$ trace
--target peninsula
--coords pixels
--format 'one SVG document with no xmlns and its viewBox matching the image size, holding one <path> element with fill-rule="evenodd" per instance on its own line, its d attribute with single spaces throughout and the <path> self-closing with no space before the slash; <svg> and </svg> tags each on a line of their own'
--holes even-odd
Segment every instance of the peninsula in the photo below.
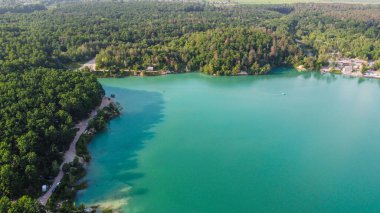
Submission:
<svg viewBox="0 0 380 213">
<path fill-rule="evenodd" d="M 248 2 L 218 1 L 126 1 L 15 0 L 0 2 L 0 206 L 0 212 L 62 212 L 85 211 L 86 207 L 74 204 L 77 191 L 87 187 L 87 182 L 82 178 L 87 173 L 83 165 L 87 165 L 91 158 L 87 146 L 96 131 L 104 130 L 108 120 L 119 113 L 119 105 L 115 104 L 106 107 L 105 90 L 102 85 L 103 77 L 149 76 L 196 72 L 214 76 L 272 75 L 273 70 L 285 70 L 292 76 L 293 69 L 319 71 L 323 73 L 339 73 L 349 76 L 375 78 L 380 78 L 380 6 L 376 4 L 365 4 L 360 0 L 344 0 L 338 3 L 303 3 L 283 4 L 242 4 Z M 144 131 L 150 131 L 151 120 L 159 120 L 164 113 L 158 113 L 166 99 L 160 99 L 164 92 L 152 88 L 153 92 L 145 91 L 145 87 L 138 87 L 138 93 L 132 87 L 119 97 L 124 102 L 124 94 L 138 94 L 129 96 L 130 100 L 141 101 L 138 97 L 147 97 L 148 102 L 135 107 L 140 110 L 147 110 L 147 117 L 137 117 L 148 124 Z M 285 89 L 274 86 L 266 91 L 287 100 L 293 98 Z M 254 77 L 233 78 L 249 90 L 247 79 L 257 79 Z M 179 92 L 178 96 L 188 94 L 179 86 L 168 89 Z M 251 112 L 258 110 L 265 113 L 268 107 L 259 109 L 260 104 L 251 106 Z M 252 116 L 252 121 L 245 126 L 252 126 L 257 122 L 265 124 L 266 119 L 256 120 Z M 202 114 L 200 110 L 188 112 L 195 118 Z M 217 100 L 226 100 L 215 92 L 211 97 Z M 257 94 L 255 90 L 245 97 L 249 100 Z M 213 105 L 216 113 L 222 104 L 217 102 Z M 188 109 L 185 105 L 178 104 L 175 109 Z M 316 74 L 323 79 L 336 76 Z M 141 134 L 131 135 L 139 140 L 145 135 Z M 161 79 L 171 79 L 178 76 L 166 76 Z M 98 106 L 102 109 L 94 118 Z M 241 109 L 239 104 L 230 109 Z M 377 3 L 372 0 L 365 0 L 366 3 Z M 205 92 L 209 88 L 201 83 Z M 275 104 L 281 107 L 286 101 Z M 171 132 L 182 132 L 175 128 Z M 237 113 L 226 109 L 229 114 Z M 206 123 L 200 119 L 198 123 Z"/>
</svg>

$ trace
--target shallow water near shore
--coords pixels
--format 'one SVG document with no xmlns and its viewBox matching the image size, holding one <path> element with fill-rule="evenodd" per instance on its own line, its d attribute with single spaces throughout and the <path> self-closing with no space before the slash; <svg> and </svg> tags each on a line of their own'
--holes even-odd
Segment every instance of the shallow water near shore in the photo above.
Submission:
<svg viewBox="0 0 380 213">
<path fill-rule="evenodd" d="M 140 78 L 136 77 L 116 79 L 99 79 L 108 95 L 115 94 L 123 109 L 122 115 L 110 122 L 108 130 L 97 135 L 88 146 L 92 159 L 85 178 L 89 184 L 88 188 L 78 193 L 77 202 L 89 205 L 97 204 L 118 208 L 123 212 L 141 213 L 239 212 L 380 212 L 380 182 L 380 80 L 349 78 L 337 75 L 313 73 L 299 73 L 289 68 L 281 68 L 266 76 L 214 77 L 196 73 Z"/>
</svg>

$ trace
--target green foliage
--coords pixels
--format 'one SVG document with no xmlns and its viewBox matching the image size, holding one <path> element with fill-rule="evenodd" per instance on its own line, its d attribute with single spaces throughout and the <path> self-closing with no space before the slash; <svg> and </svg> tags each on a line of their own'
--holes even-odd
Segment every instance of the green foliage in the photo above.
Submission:
<svg viewBox="0 0 380 213">
<path fill-rule="evenodd" d="M 204 32 L 193 33 L 184 35 L 178 39 L 174 39 L 166 45 L 157 45 L 149 47 L 145 45 L 129 44 L 108 47 L 97 55 L 97 67 L 111 71 L 115 65 L 119 68 L 129 70 L 144 69 L 148 66 L 153 66 L 157 69 L 162 70 L 169 70 L 179 72 L 199 70 L 208 74 L 229 75 L 235 75 L 242 71 L 248 72 L 250 74 L 265 74 L 270 70 L 271 66 L 286 64 L 289 60 L 288 59 L 301 52 L 294 43 L 283 35 L 274 33 L 263 29 L 251 29 L 239 27 L 240 28 L 227 28 L 211 30 Z"/>
<path fill-rule="evenodd" d="M 108 106 L 104 107 L 103 109 L 98 111 L 98 113 L 96 117 L 89 121 L 88 129 L 91 130 L 91 129 L 95 129 L 95 131 L 102 131 L 106 129 L 107 125 L 107 121 L 108 121 L 119 114 L 121 109 L 119 105 L 114 103 L 113 103 Z"/>
<path fill-rule="evenodd" d="M 0 14 L 9 13 L 30 13 L 36 11 L 46 10 L 46 8 L 44 5 L 38 4 L 29 4 L 25 5 L 18 5 L 10 6 L 0 7 Z"/>
<path fill-rule="evenodd" d="M 276 12 L 254 7 L 221 8 L 209 6 L 203 4 L 179 3 L 165 3 L 159 4 L 152 2 L 130 2 L 126 3 L 108 2 L 92 3 L 85 3 L 71 4 L 45 11 L 36 12 L 32 14 L 5 14 L 0 17 L 0 65 L 8 69 L 35 67 L 48 67 L 61 68 L 72 62 L 87 60 L 93 57 L 101 50 L 109 46 L 130 43 L 141 43 L 149 46 L 166 43 L 172 39 L 194 32 L 199 32 L 218 27 L 231 26 L 250 26 L 259 24 L 257 18 L 264 19 L 281 17 Z"/>
<path fill-rule="evenodd" d="M 91 158 L 91 157 L 88 151 L 87 146 L 87 145 L 91 140 L 93 136 L 92 134 L 82 134 L 77 143 L 76 148 L 77 155 L 83 157 L 83 159 L 87 162 L 89 162 Z"/>
<path fill-rule="evenodd" d="M 205 3 L 106 2 L 83 2 L 62 5 L 49 10 L 35 5 L 0 8 L 0 27 L 0 198 L 0 212 L 16 209 L 29 208 L 34 212 L 33 201 L 28 198 L 20 199 L 14 203 L 7 199 L 16 200 L 25 194 L 35 196 L 39 195 L 41 185 L 47 183 L 58 171 L 62 156 L 74 134 L 73 123 L 87 116 L 90 111 L 98 105 L 104 92 L 94 76 L 89 74 L 88 70 L 82 73 L 58 70 L 97 56 L 96 64 L 99 69 L 111 70 L 104 75 L 118 77 L 131 74 L 125 70 L 143 70 L 150 66 L 154 66 L 156 70 L 168 70 L 180 72 L 191 71 L 201 71 L 208 74 L 223 75 L 235 75 L 241 72 L 252 74 L 267 74 L 273 66 L 301 64 L 310 69 L 315 69 L 327 63 L 328 59 L 336 57 L 356 57 L 380 61 L 380 6 L 332 4 L 256 5 L 238 5 L 226 7 Z M 66 165 L 64 183 L 60 189 L 62 198 L 72 198 L 75 186 L 73 182 L 84 173 L 77 165 Z M 106 121 L 119 113 L 117 106 L 113 105 L 99 112 L 99 116 L 90 122 L 90 127 L 100 131 L 106 128 Z M 83 135 L 77 145 L 80 155 L 89 161 L 89 156 L 85 146 L 91 138 Z M 70 203 L 62 203 L 66 212 L 81 210 Z M 380 69 L 380 63 L 376 62 L 373 68 Z"/>
<path fill-rule="evenodd" d="M 76 191 L 87 187 L 87 183 L 83 182 L 78 184 L 77 181 L 85 175 L 85 170 L 77 157 L 76 157 L 73 162 L 64 165 L 63 172 L 64 170 L 64 176 L 61 181 L 59 185 L 52 196 L 49 200 L 47 205 L 51 211 L 56 212 L 68 212 L 66 213 L 75 212 L 85 212 L 85 208 L 83 205 L 77 206 L 73 202 L 75 197 Z M 60 205 L 56 205 L 59 201 Z"/>
<path fill-rule="evenodd" d="M 300 40 L 302 44 L 315 50 L 318 57 L 325 57 L 327 54 L 330 57 L 346 57 L 353 58 L 358 57 L 364 59 L 371 59 L 376 60 L 380 58 L 380 41 L 378 38 L 380 34 L 380 6 L 368 6 L 333 4 L 300 4 L 296 6 L 296 12 L 289 15 L 287 18 L 291 24 L 287 26 L 291 32 L 296 35 L 296 38 Z"/>
<path fill-rule="evenodd" d="M 380 60 L 378 60 L 374 63 L 373 68 L 376 70 L 380 70 Z"/>
<path fill-rule="evenodd" d="M 85 175 L 85 170 L 77 157 L 76 157 L 73 162 L 64 165 L 64 176 L 61 181 L 59 185 L 56 189 L 51 199 L 54 202 L 64 200 L 68 200 L 72 201 L 74 199 L 76 191 L 77 181 Z"/>
<path fill-rule="evenodd" d="M 112 213 L 113 211 L 113 210 L 109 208 L 105 208 L 107 209 L 102 210 L 102 213 Z"/>
<path fill-rule="evenodd" d="M 4 196 L 0 198 L 0 212 L 7 213 L 38 213 L 45 212 L 44 208 L 35 200 L 27 196 L 23 196 L 15 202 L 10 201 L 6 196 Z"/>
<path fill-rule="evenodd" d="M 229 75 L 242 71 L 246 71 L 252 74 L 262 74 L 267 72 L 267 65 L 274 66 L 280 64 L 294 64 L 307 63 L 307 67 L 320 67 L 326 61 L 324 57 L 343 56 L 377 60 L 380 56 L 379 30 L 380 22 L 380 7 L 375 5 L 323 4 L 267 5 L 252 5 L 221 7 L 212 4 L 200 3 L 112 2 L 92 2 L 88 3 L 65 4 L 54 9 L 26 14 L 5 14 L 0 16 L 0 66 L 7 70 L 22 69 L 33 67 L 46 67 L 63 68 L 79 61 L 88 60 L 98 54 L 97 64 L 99 68 L 113 71 L 109 76 L 126 76 L 121 70 L 142 70 L 149 66 L 154 66 L 158 69 L 177 71 L 203 71 L 207 73 Z M 247 63 L 242 57 L 255 49 L 257 63 Z M 264 32 L 268 40 L 255 37 L 251 27 Z M 242 45 L 250 36 L 257 40 L 247 42 L 255 48 L 248 48 Z M 259 46 L 255 47 L 256 41 L 265 43 L 260 47 L 261 57 L 257 56 Z M 205 39 L 211 33 L 215 33 L 209 40 Z M 311 56 L 312 62 L 309 57 L 304 62 L 304 56 Z M 236 44 L 241 53 L 234 49 Z M 213 58 L 216 50 L 218 59 Z M 198 46 L 193 48 L 191 41 Z M 230 32 L 234 29 L 240 29 L 235 32 Z M 228 36 L 236 39 L 227 39 Z"/>
<path fill-rule="evenodd" d="M 8 197 L 4 196 L 2 197 L 0 197 L 0 212 L 8 212 L 8 211 L 11 207 L 12 206 L 12 202 L 10 201 Z"/>
<path fill-rule="evenodd" d="M 97 131 L 101 131 L 106 129 L 107 125 L 107 120 L 100 116 L 101 117 L 97 116 L 99 117 L 93 118 L 93 119 L 89 121 L 89 127 L 90 129 L 93 128 Z"/>
<path fill-rule="evenodd" d="M 13 199 L 25 194 L 35 195 L 49 176 L 56 174 L 58 165 L 61 160 L 62 153 L 67 149 L 67 145 L 73 139 L 73 121 L 77 121 L 85 117 L 96 106 L 100 104 L 101 98 L 104 93 L 102 88 L 95 78 L 79 72 L 66 72 L 48 69 L 38 69 L 22 73 L 0 73 L 0 192 L 0 196 L 7 196 Z"/>
</svg>

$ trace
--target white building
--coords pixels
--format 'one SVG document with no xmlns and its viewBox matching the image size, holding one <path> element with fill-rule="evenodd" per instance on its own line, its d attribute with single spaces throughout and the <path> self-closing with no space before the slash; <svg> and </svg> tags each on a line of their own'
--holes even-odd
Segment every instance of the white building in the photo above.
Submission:
<svg viewBox="0 0 380 213">
<path fill-rule="evenodd" d="M 353 67 L 351 66 L 345 66 L 342 71 L 343 74 L 351 74 L 353 70 Z"/>
<path fill-rule="evenodd" d="M 42 185 L 42 192 L 45 192 L 43 193 L 47 192 L 48 188 L 48 186 L 46 185 Z"/>
</svg>

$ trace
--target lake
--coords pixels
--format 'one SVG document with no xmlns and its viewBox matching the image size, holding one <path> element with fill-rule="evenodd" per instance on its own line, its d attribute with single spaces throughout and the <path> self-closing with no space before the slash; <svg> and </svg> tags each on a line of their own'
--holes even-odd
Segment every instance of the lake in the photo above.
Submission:
<svg viewBox="0 0 380 213">
<path fill-rule="evenodd" d="M 110 122 L 108 130 L 97 135 L 89 146 L 92 159 L 85 179 L 89 184 L 88 188 L 78 193 L 77 202 L 89 205 L 97 204 L 118 208 L 123 212 L 167 213 L 272 212 L 380 212 L 380 80 L 352 78 L 337 75 L 310 73 L 299 73 L 291 69 L 281 68 L 266 76 L 216 77 L 195 73 L 150 77 L 135 77 L 115 79 L 99 79 L 108 94 L 115 94 L 123 109 L 122 115 Z"/>
</svg>

